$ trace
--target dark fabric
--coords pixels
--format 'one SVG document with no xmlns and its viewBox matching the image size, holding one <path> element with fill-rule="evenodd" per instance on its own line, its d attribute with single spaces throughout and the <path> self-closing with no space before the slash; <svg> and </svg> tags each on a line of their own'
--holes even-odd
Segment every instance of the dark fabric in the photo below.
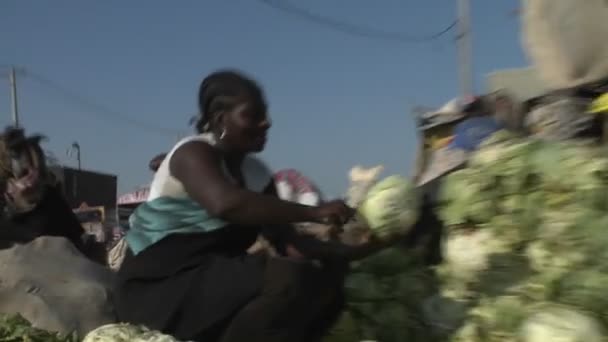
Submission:
<svg viewBox="0 0 608 342">
<path fill-rule="evenodd" d="M 35 208 L 31 211 L 4 219 L 2 223 L 2 238 L 12 239 L 16 242 L 28 242 L 40 236 L 61 236 L 68 239 L 77 246 L 81 245 L 81 238 L 84 233 L 84 230 L 67 204 L 57 189 L 49 186 L 44 192 L 42 199 Z"/>
<path fill-rule="evenodd" d="M 341 286 L 343 279 L 343 273 L 331 267 L 325 268 L 320 268 L 308 263 L 279 258 L 271 258 L 268 262 L 261 293 L 236 315 L 229 325 L 221 341 L 226 342 L 254 341 L 265 342 L 300 342 L 311 342 L 320 340 L 336 321 L 343 308 L 344 298 L 341 292 Z"/>
<path fill-rule="evenodd" d="M 106 254 L 103 245 L 94 241 L 84 241 L 83 239 L 85 232 L 80 223 L 57 187 L 47 186 L 40 201 L 34 209 L 28 212 L 8 217 L 4 217 L 0 223 L 0 248 L 6 248 L 11 246 L 16 243 L 27 243 L 41 236 L 49 236 L 64 237 L 73 243 L 79 251 L 90 259 L 99 263 L 105 263 L 105 258 Z"/>
<path fill-rule="evenodd" d="M 280 255 L 285 256 L 286 252 L 287 242 L 305 255 L 311 259 L 320 260 L 326 263 L 342 263 L 350 258 L 357 249 L 355 246 L 348 245 L 338 241 L 332 240 L 326 241 L 322 241 L 313 236 L 299 233 L 293 227 L 283 226 L 272 226 L 262 230 L 262 234 L 275 248 L 276 252 Z"/>
<path fill-rule="evenodd" d="M 442 221 L 438 217 L 434 206 L 429 195 L 423 197 L 423 203 L 421 207 L 419 218 L 415 225 L 404 241 L 404 247 L 408 249 L 416 247 L 421 243 L 425 243 L 424 250 L 425 252 L 423 257 L 426 264 L 431 265 L 437 265 L 442 262 L 441 247 L 441 238 L 444 226 Z"/>
<path fill-rule="evenodd" d="M 340 297 L 337 290 L 342 283 L 336 272 L 327 273 L 325 269 L 314 268 L 311 264 L 276 258 L 267 259 L 265 255 L 248 255 L 246 251 L 254 242 L 260 229 L 233 225 L 213 232 L 198 234 L 176 234 L 167 237 L 135 256 L 128 254 L 118 273 L 115 305 L 119 320 L 136 324 L 142 324 L 175 336 L 182 340 L 202 341 L 207 342 L 220 341 L 295 341 L 295 331 L 301 334 L 315 323 L 313 319 L 328 307 L 336 307 Z M 319 300 L 326 293 L 328 300 Z"/>
</svg>

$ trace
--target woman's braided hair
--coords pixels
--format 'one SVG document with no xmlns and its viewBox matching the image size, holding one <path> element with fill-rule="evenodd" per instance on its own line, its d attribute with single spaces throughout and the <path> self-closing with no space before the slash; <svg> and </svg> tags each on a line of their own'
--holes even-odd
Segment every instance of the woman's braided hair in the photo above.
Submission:
<svg viewBox="0 0 608 342">
<path fill-rule="evenodd" d="M 213 118 L 216 113 L 233 109 L 240 101 L 240 97 L 247 94 L 257 98 L 263 98 L 263 92 L 260 86 L 256 82 L 239 71 L 231 70 L 221 70 L 213 73 L 206 77 L 202 82 L 199 89 L 198 98 L 199 114 L 194 123 L 197 132 L 202 133 L 210 130 Z"/>
</svg>

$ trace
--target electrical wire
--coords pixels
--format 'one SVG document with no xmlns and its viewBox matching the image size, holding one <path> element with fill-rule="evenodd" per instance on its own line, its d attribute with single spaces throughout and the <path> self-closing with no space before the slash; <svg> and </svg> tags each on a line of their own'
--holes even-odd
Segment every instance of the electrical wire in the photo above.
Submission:
<svg viewBox="0 0 608 342">
<path fill-rule="evenodd" d="M 385 31 L 341 21 L 317 14 L 291 4 L 287 1 L 257 0 L 260 3 L 275 9 L 301 18 L 343 33 L 361 37 L 411 43 L 421 43 L 431 41 L 439 38 L 449 32 L 459 23 L 456 19 L 445 28 L 433 34 L 425 36 L 415 36 L 402 33 Z"/>
<path fill-rule="evenodd" d="M 111 118 L 117 121 L 131 125 L 131 126 L 150 131 L 170 137 L 174 137 L 183 133 L 178 130 L 155 125 L 143 120 L 136 119 L 128 115 L 113 110 L 106 106 L 95 102 L 40 75 L 32 72 L 29 70 L 23 70 L 22 74 L 28 78 L 35 81 L 39 84 L 47 87 L 62 95 L 67 100 L 73 103 L 89 109 L 86 113 L 90 114 L 102 119 L 107 120 Z"/>
</svg>

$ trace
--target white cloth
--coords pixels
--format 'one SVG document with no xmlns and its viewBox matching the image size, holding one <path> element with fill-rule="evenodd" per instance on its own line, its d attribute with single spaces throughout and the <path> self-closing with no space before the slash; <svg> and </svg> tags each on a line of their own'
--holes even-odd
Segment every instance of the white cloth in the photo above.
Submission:
<svg viewBox="0 0 608 342">
<path fill-rule="evenodd" d="M 148 202 L 161 197 L 187 198 L 188 196 L 181 182 L 172 175 L 169 167 L 171 158 L 177 149 L 188 142 L 195 141 L 200 141 L 205 142 L 213 146 L 216 142 L 212 133 L 205 133 L 187 137 L 178 142 L 167 155 L 159 167 L 150 186 Z M 242 168 L 247 188 L 253 191 L 260 192 L 269 184 L 272 179 L 272 174 L 264 162 L 257 158 L 249 155 L 244 159 Z M 231 179 L 231 177 L 224 164 L 223 166 L 225 174 Z"/>
<path fill-rule="evenodd" d="M 524 48 L 541 77 L 551 89 L 569 88 L 608 77 L 608 45 L 605 40 L 608 35 L 608 2 L 601 0 L 523 0 L 522 32 Z"/>
<path fill-rule="evenodd" d="M 426 164 L 423 169 L 422 173 L 418 179 L 417 186 L 422 186 L 465 164 L 467 160 L 467 153 L 463 150 L 447 146 L 434 151 L 432 151 Z"/>
</svg>

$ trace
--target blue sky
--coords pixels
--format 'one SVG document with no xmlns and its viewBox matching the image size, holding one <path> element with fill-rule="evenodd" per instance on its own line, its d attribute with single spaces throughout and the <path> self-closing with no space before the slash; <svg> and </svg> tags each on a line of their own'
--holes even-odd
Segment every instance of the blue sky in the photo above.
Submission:
<svg viewBox="0 0 608 342">
<path fill-rule="evenodd" d="M 337 196 L 344 194 L 349 168 L 355 164 L 370 165 L 385 164 L 388 173 L 409 174 L 417 141 L 409 109 L 414 104 L 441 105 L 458 93 L 455 31 L 429 43 L 400 43 L 350 36 L 272 9 L 253 0 L 105 0 L 38 0 L 1 0 L 0 5 L 0 65 L 16 64 L 31 72 L 18 78 L 22 124 L 30 131 L 43 132 L 51 139 L 45 145 L 67 164 L 75 164 L 66 155 L 66 150 L 74 140 L 81 144 L 83 168 L 113 173 L 119 175 L 119 191 L 127 191 L 152 179 L 146 164 L 155 154 L 169 149 L 180 134 L 189 134 L 188 118 L 196 111 L 196 94 L 199 81 L 216 68 L 231 67 L 242 69 L 260 81 L 266 90 L 274 125 L 263 158 L 275 169 L 290 167 L 299 169 L 318 183 L 326 193 Z M 288 0 L 299 6 L 323 15 L 384 30 L 423 36 L 442 29 L 455 19 L 456 0 Z M 519 4 L 511 0 L 472 0 L 474 62 L 477 91 L 483 91 L 485 73 L 498 69 L 523 66 L 526 62 L 520 47 L 518 21 L 511 13 Z M 88 100 L 134 119 L 135 126 L 118 116 L 83 105 L 46 84 L 38 82 L 33 76 L 41 76 Z M 0 76 L 0 125 L 10 124 L 10 108 L 8 80 Z M 167 131 L 156 131 L 137 124 L 142 121 Z"/>
</svg>

